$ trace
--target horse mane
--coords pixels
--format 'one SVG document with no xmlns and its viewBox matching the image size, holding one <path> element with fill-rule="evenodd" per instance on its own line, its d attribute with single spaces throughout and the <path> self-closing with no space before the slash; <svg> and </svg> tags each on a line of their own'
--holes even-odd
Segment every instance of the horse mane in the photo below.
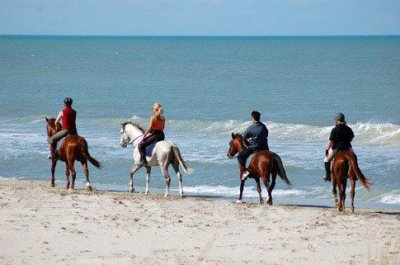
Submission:
<svg viewBox="0 0 400 265">
<path fill-rule="evenodd" d="M 146 131 L 137 123 L 131 121 L 127 121 L 127 122 L 122 123 L 122 127 L 123 125 L 124 129 L 127 124 L 128 124 L 132 125 L 136 127 L 143 133 Z"/>
</svg>

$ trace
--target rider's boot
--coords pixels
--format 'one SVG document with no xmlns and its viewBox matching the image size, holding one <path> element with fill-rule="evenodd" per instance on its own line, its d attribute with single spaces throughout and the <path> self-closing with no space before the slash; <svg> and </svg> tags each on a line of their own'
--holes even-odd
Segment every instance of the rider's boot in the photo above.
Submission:
<svg viewBox="0 0 400 265">
<path fill-rule="evenodd" d="M 331 181 L 331 171 L 330 166 L 331 168 L 331 162 L 325 162 L 324 165 L 325 165 L 325 169 L 326 175 L 324 179 L 323 180 L 327 181 Z"/>
<path fill-rule="evenodd" d="M 50 159 L 57 159 L 56 144 L 51 144 L 50 147 L 50 155 L 47 157 Z"/>
<path fill-rule="evenodd" d="M 140 158 L 140 164 L 146 167 L 147 167 L 147 161 L 146 159 L 145 150 L 144 150 L 141 148 L 139 148 Z"/>
<path fill-rule="evenodd" d="M 247 179 L 250 173 L 249 172 L 244 166 L 240 166 L 241 180 L 243 181 Z"/>
</svg>

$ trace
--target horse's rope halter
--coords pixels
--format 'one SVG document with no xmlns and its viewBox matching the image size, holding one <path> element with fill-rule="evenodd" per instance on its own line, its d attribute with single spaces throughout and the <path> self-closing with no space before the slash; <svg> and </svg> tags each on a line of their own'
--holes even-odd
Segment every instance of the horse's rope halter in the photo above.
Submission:
<svg viewBox="0 0 400 265">
<path fill-rule="evenodd" d="M 130 144 L 134 143 L 137 139 L 143 136 L 144 135 L 140 135 L 135 138 L 127 142 Z M 123 133 L 127 136 L 125 129 L 125 125 L 123 128 Z M 129 139 L 129 136 L 128 137 Z"/>
</svg>

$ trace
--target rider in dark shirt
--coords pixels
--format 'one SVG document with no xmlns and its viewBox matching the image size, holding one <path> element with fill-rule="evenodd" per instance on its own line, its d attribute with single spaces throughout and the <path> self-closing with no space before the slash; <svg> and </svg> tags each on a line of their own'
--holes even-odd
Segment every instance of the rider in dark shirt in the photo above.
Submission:
<svg viewBox="0 0 400 265">
<path fill-rule="evenodd" d="M 335 116 L 335 121 L 336 125 L 331 131 L 330 137 L 326 147 L 325 154 L 325 158 L 324 160 L 326 175 L 324 179 L 326 181 L 331 181 L 331 175 L 330 168 L 331 162 L 335 156 L 339 151 L 350 150 L 352 151 L 352 147 L 351 142 L 354 137 L 354 134 L 351 128 L 347 125 L 345 121 L 345 117 L 343 113 L 337 113 Z"/>
<path fill-rule="evenodd" d="M 251 113 L 253 124 L 246 129 L 242 136 L 244 140 L 248 141 L 249 145 L 245 147 L 243 151 L 238 154 L 238 161 L 240 166 L 240 170 L 242 173 L 241 179 L 244 180 L 248 177 L 249 173 L 246 168 L 246 160 L 252 153 L 263 150 L 269 150 L 268 143 L 268 130 L 266 126 L 259 120 L 261 115 L 258 111 L 254 111 Z"/>
</svg>

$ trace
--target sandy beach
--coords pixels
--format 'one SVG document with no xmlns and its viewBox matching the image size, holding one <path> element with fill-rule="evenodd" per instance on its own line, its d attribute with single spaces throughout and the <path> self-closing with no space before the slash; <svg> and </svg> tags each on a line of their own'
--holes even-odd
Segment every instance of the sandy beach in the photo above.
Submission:
<svg viewBox="0 0 400 265">
<path fill-rule="evenodd" d="M 356 209 L 354 216 L 349 213 L 341 214 L 334 208 L 277 205 L 271 207 L 250 203 L 237 204 L 233 202 L 219 199 L 188 197 L 181 199 L 175 196 L 164 198 L 158 194 L 145 195 L 140 193 L 129 194 L 122 192 L 92 191 L 77 190 L 73 192 L 66 191 L 59 185 L 55 188 L 49 188 L 49 182 L 12 180 L 1 179 L 0 187 L 0 264 L 400 264 L 400 216 L 398 212 L 393 212 L 365 209 Z"/>
</svg>

